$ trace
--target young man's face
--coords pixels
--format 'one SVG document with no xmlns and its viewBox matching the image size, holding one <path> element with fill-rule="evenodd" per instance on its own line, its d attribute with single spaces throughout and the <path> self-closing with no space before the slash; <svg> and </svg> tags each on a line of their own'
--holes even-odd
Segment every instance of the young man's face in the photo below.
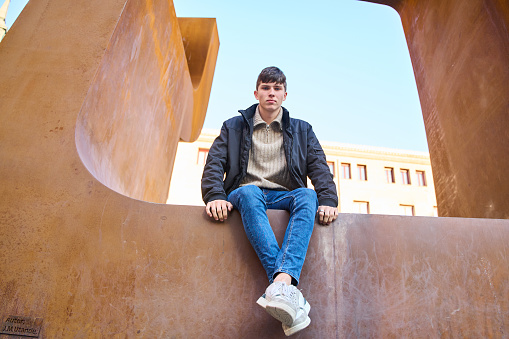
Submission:
<svg viewBox="0 0 509 339">
<path fill-rule="evenodd" d="M 283 102 L 286 98 L 287 94 L 283 84 L 271 83 L 260 83 L 257 90 L 254 93 L 255 97 L 259 102 L 261 110 L 265 111 L 267 113 L 271 113 L 278 112 Z"/>
</svg>

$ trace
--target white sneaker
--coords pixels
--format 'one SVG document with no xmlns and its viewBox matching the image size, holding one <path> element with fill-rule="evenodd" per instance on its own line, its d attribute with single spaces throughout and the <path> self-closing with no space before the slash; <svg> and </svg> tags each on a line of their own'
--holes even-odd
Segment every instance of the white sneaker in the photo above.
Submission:
<svg viewBox="0 0 509 339">
<path fill-rule="evenodd" d="M 282 326 L 286 336 L 289 336 L 294 334 L 309 326 L 311 320 L 309 314 L 311 307 L 300 291 L 294 286 L 288 286 L 287 289 L 293 289 L 298 295 L 299 307 L 296 314 L 296 318 L 291 325 L 287 325 L 283 323 Z M 265 293 L 260 297 L 258 299 L 256 303 L 265 309 L 269 303 L 269 301 L 267 298 L 267 293 Z"/>
<path fill-rule="evenodd" d="M 296 289 L 299 295 L 299 308 L 297 312 L 296 319 L 291 325 L 282 324 L 282 327 L 286 336 L 289 336 L 294 334 L 309 326 L 311 320 L 309 316 L 310 309 L 310 305 L 302 295 L 302 294 L 295 286 L 291 286 Z"/>
<path fill-rule="evenodd" d="M 268 303 L 268 300 L 266 298 L 266 294 L 264 293 L 263 295 L 259 297 L 256 303 L 260 306 L 265 309 Z"/>
<path fill-rule="evenodd" d="M 260 297 L 256 303 L 263 307 L 269 314 L 286 325 L 291 326 L 297 318 L 297 312 L 299 308 L 297 290 L 294 286 L 288 285 L 284 282 L 276 281 L 267 287 L 265 294 Z"/>
<path fill-rule="evenodd" d="M 299 316 L 295 322 L 290 326 L 284 325 L 286 324 L 282 324 L 283 329 L 286 336 L 290 336 L 306 328 L 310 324 L 311 320 L 309 316 L 308 316 L 304 313 L 302 313 L 302 317 Z"/>
</svg>

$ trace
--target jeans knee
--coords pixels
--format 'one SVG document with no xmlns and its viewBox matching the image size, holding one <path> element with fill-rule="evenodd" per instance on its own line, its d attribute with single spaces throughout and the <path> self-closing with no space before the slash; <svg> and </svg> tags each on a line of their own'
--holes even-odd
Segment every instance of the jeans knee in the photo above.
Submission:
<svg viewBox="0 0 509 339">
<path fill-rule="evenodd" d="M 263 194 L 262 190 L 258 187 L 254 185 L 247 185 L 238 188 L 231 192 L 228 198 L 229 201 L 238 206 L 243 205 L 245 206 L 254 205 L 263 200 Z"/>
<path fill-rule="evenodd" d="M 295 190 L 295 193 L 300 196 L 304 199 L 311 200 L 309 201 L 317 200 L 317 196 L 316 192 L 312 189 L 308 188 L 299 188 Z"/>
<path fill-rule="evenodd" d="M 296 199 L 302 203 L 303 204 L 308 206 L 312 206 L 318 208 L 318 200 L 316 192 L 312 189 L 308 188 L 299 188 L 294 191 Z"/>
<path fill-rule="evenodd" d="M 238 188 L 236 193 L 241 196 L 248 199 L 252 199 L 257 198 L 262 196 L 263 194 L 262 190 L 258 187 L 254 185 L 247 185 Z"/>
</svg>

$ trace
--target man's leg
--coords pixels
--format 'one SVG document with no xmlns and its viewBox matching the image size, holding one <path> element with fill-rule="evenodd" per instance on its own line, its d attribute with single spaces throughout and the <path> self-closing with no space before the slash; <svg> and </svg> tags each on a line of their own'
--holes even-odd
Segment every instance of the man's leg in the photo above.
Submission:
<svg viewBox="0 0 509 339">
<path fill-rule="evenodd" d="M 228 200 L 240 213 L 246 234 L 251 244 L 259 258 L 267 274 L 268 279 L 272 284 L 274 272 L 274 265 L 277 256 L 280 249 L 269 221 L 266 213 L 267 207 L 265 200 L 265 194 L 259 187 L 252 185 L 246 185 L 235 190 L 228 195 Z"/>
<path fill-rule="evenodd" d="M 291 276 L 293 284 L 297 286 L 305 259 L 311 235 L 313 230 L 318 203 L 317 197 L 315 191 L 307 188 L 300 188 L 289 192 L 283 191 L 268 191 L 266 204 L 268 209 L 283 209 L 290 212 L 290 216 L 284 239 L 276 258 L 273 275 L 274 277 L 279 273 L 285 273 Z"/>
<path fill-rule="evenodd" d="M 277 255 L 273 275 L 276 277 L 273 284 L 268 287 L 265 295 L 260 298 L 257 303 L 266 309 L 269 314 L 281 321 L 286 335 L 291 335 L 303 329 L 309 325 L 310 319 L 308 315 L 310 311 L 310 306 L 297 288 L 284 282 L 286 277 L 291 277 L 292 284 L 297 285 L 299 280 L 313 228 L 318 204 L 316 194 L 313 190 L 303 188 L 288 192 L 263 190 L 266 195 L 266 204 L 269 209 L 284 209 L 291 213 L 282 246 Z"/>
<path fill-rule="evenodd" d="M 241 214 L 246 234 L 262 263 L 271 284 L 257 303 L 266 309 L 272 316 L 281 321 L 286 335 L 291 335 L 307 327 L 310 322 L 309 316 L 310 306 L 296 287 L 281 281 L 273 281 L 277 274 L 291 276 L 294 284 L 298 283 L 314 224 L 314 220 L 318 204 L 315 191 L 308 189 L 300 189 L 289 192 L 261 189 L 255 186 L 249 185 L 240 188 L 229 194 L 228 199 Z M 290 211 L 290 218 L 281 249 L 279 247 L 267 217 L 266 212 L 267 207 L 274 209 L 284 209 Z"/>
<path fill-rule="evenodd" d="M 285 273 L 291 276 L 293 284 L 297 285 L 304 262 L 313 228 L 318 203 L 315 191 L 305 188 L 301 188 L 291 191 L 276 191 L 258 188 L 252 184 L 238 188 L 229 194 L 228 199 L 240 213 L 246 234 L 267 273 L 268 278 L 271 284 L 278 273 Z M 278 244 L 266 213 L 266 209 L 280 209 L 290 211 L 290 217 L 281 249 Z"/>
</svg>

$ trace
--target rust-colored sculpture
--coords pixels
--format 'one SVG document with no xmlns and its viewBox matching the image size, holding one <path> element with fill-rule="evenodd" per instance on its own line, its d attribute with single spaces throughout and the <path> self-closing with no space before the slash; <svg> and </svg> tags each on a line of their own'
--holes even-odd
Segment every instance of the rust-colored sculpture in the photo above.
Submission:
<svg viewBox="0 0 509 339">
<path fill-rule="evenodd" d="M 118 192 L 137 199 L 162 203 L 166 201 L 176 149 L 179 140 L 194 141 L 198 136 L 205 117 L 219 43 L 214 19 L 176 18 L 171 3 L 164 1 L 127 1 L 123 14 L 120 18 L 83 104 L 76 126 L 76 144 L 82 160 L 90 172 L 104 184 Z"/>
<path fill-rule="evenodd" d="M 509 218 L 509 181 L 505 170 L 509 167 L 509 45 L 509 2 L 502 0 L 470 0 L 466 1 L 446 0 L 365 0 L 392 6 L 400 14 L 409 48 L 422 108 L 433 170 L 439 215 L 450 217 Z"/>
<path fill-rule="evenodd" d="M 66 0 L 31 0 L 0 46 L 0 327 L 9 316 L 43 320 L 40 337 L 173 337 L 280 338 L 282 326 L 254 304 L 266 285 L 262 268 L 246 238 L 237 212 L 223 224 L 212 223 L 201 208 L 156 204 L 165 198 L 177 140 L 191 141 L 198 135 L 205 113 L 218 45 L 214 19 L 176 19 L 171 1 L 153 0 L 89 0 L 79 6 Z M 502 337 L 508 332 L 509 294 L 507 259 L 509 220 L 409 217 L 342 214 L 331 227 L 315 227 L 302 277 L 304 292 L 313 306 L 311 326 L 301 335 L 313 338 L 350 337 L 433 337 L 437 336 Z M 458 184 L 458 172 L 452 171 L 457 180 L 447 179 L 450 162 L 442 166 L 441 151 L 455 164 L 454 151 L 456 132 L 443 128 L 434 132 L 434 119 L 452 121 L 467 97 L 454 94 L 462 88 L 442 79 L 453 69 L 447 56 L 417 62 L 415 58 L 441 49 L 425 33 L 430 21 L 439 27 L 440 20 L 461 21 L 467 12 L 453 12 L 450 7 L 479 9 L 479 0 L 426 1 L 397 2 L 408 35 L 417 75 L 426 121 L 434 163 L 444 192 L 448 181 L 461 209 L 452 210 L 442 197 L 441 207 L 446 215 L 467 216 L 469 196 Z M 499 80 L 491 68 L 463 67 L 452 78 L 462 78 L 465 89 L 477 85 L 483 94 L 478 105 L 503 109 L 505 100 L 491 83 L 495 78 L 503 90 L 505 71 L 498 68 Z M 492 150 L 473 147 L 467 135 L 458 152 L 486 151 L 493 162 L 492 152 L 503 154 L 502 145 L 507 145 L 506 122 L 498 113 L 498 128 L 489 129 L 501 146 Z M 471 115 L 458 116 L 459 129 L 476 131 L 479 144 L 491 140 L 483 129 L 493 116 Z M 494 66 L 503 64 L 502 52 L 482 32 L 467 34 L 469 45 L 482 45 L 483 39 L 494 49 Z M 493 216 L 503 217 L 507 209 L 498 197 L 508 190 L 500 180 L 497 190 L 493 189 Z M 435 5 L 433 17 L 420 16 L 410 32 L 411 5 L 416 7 Z M 272 210 L 269 216 L 279 238 L 289 216 L 284 212 Z M 503 2 L 484 1 L 484 11 L 507 19 L 507 8 Z M 506 157 L 500 156 L 495 166 L 488 161 L 480 173 L 501 175 L 493 168 L 507 163 Z M 494 25 L 498 43 L 505 47 L 504 26 Z M 461 32 L 443 30 L 440 38 L 453 42 Z M 446 116 L 429 114 L 434 99 L 440 112 L 452 108 Z M 484 205 L 489 196 L 478 193 Z M 451 96 L 430 95 L 445 92 Z"/>
</svg>

